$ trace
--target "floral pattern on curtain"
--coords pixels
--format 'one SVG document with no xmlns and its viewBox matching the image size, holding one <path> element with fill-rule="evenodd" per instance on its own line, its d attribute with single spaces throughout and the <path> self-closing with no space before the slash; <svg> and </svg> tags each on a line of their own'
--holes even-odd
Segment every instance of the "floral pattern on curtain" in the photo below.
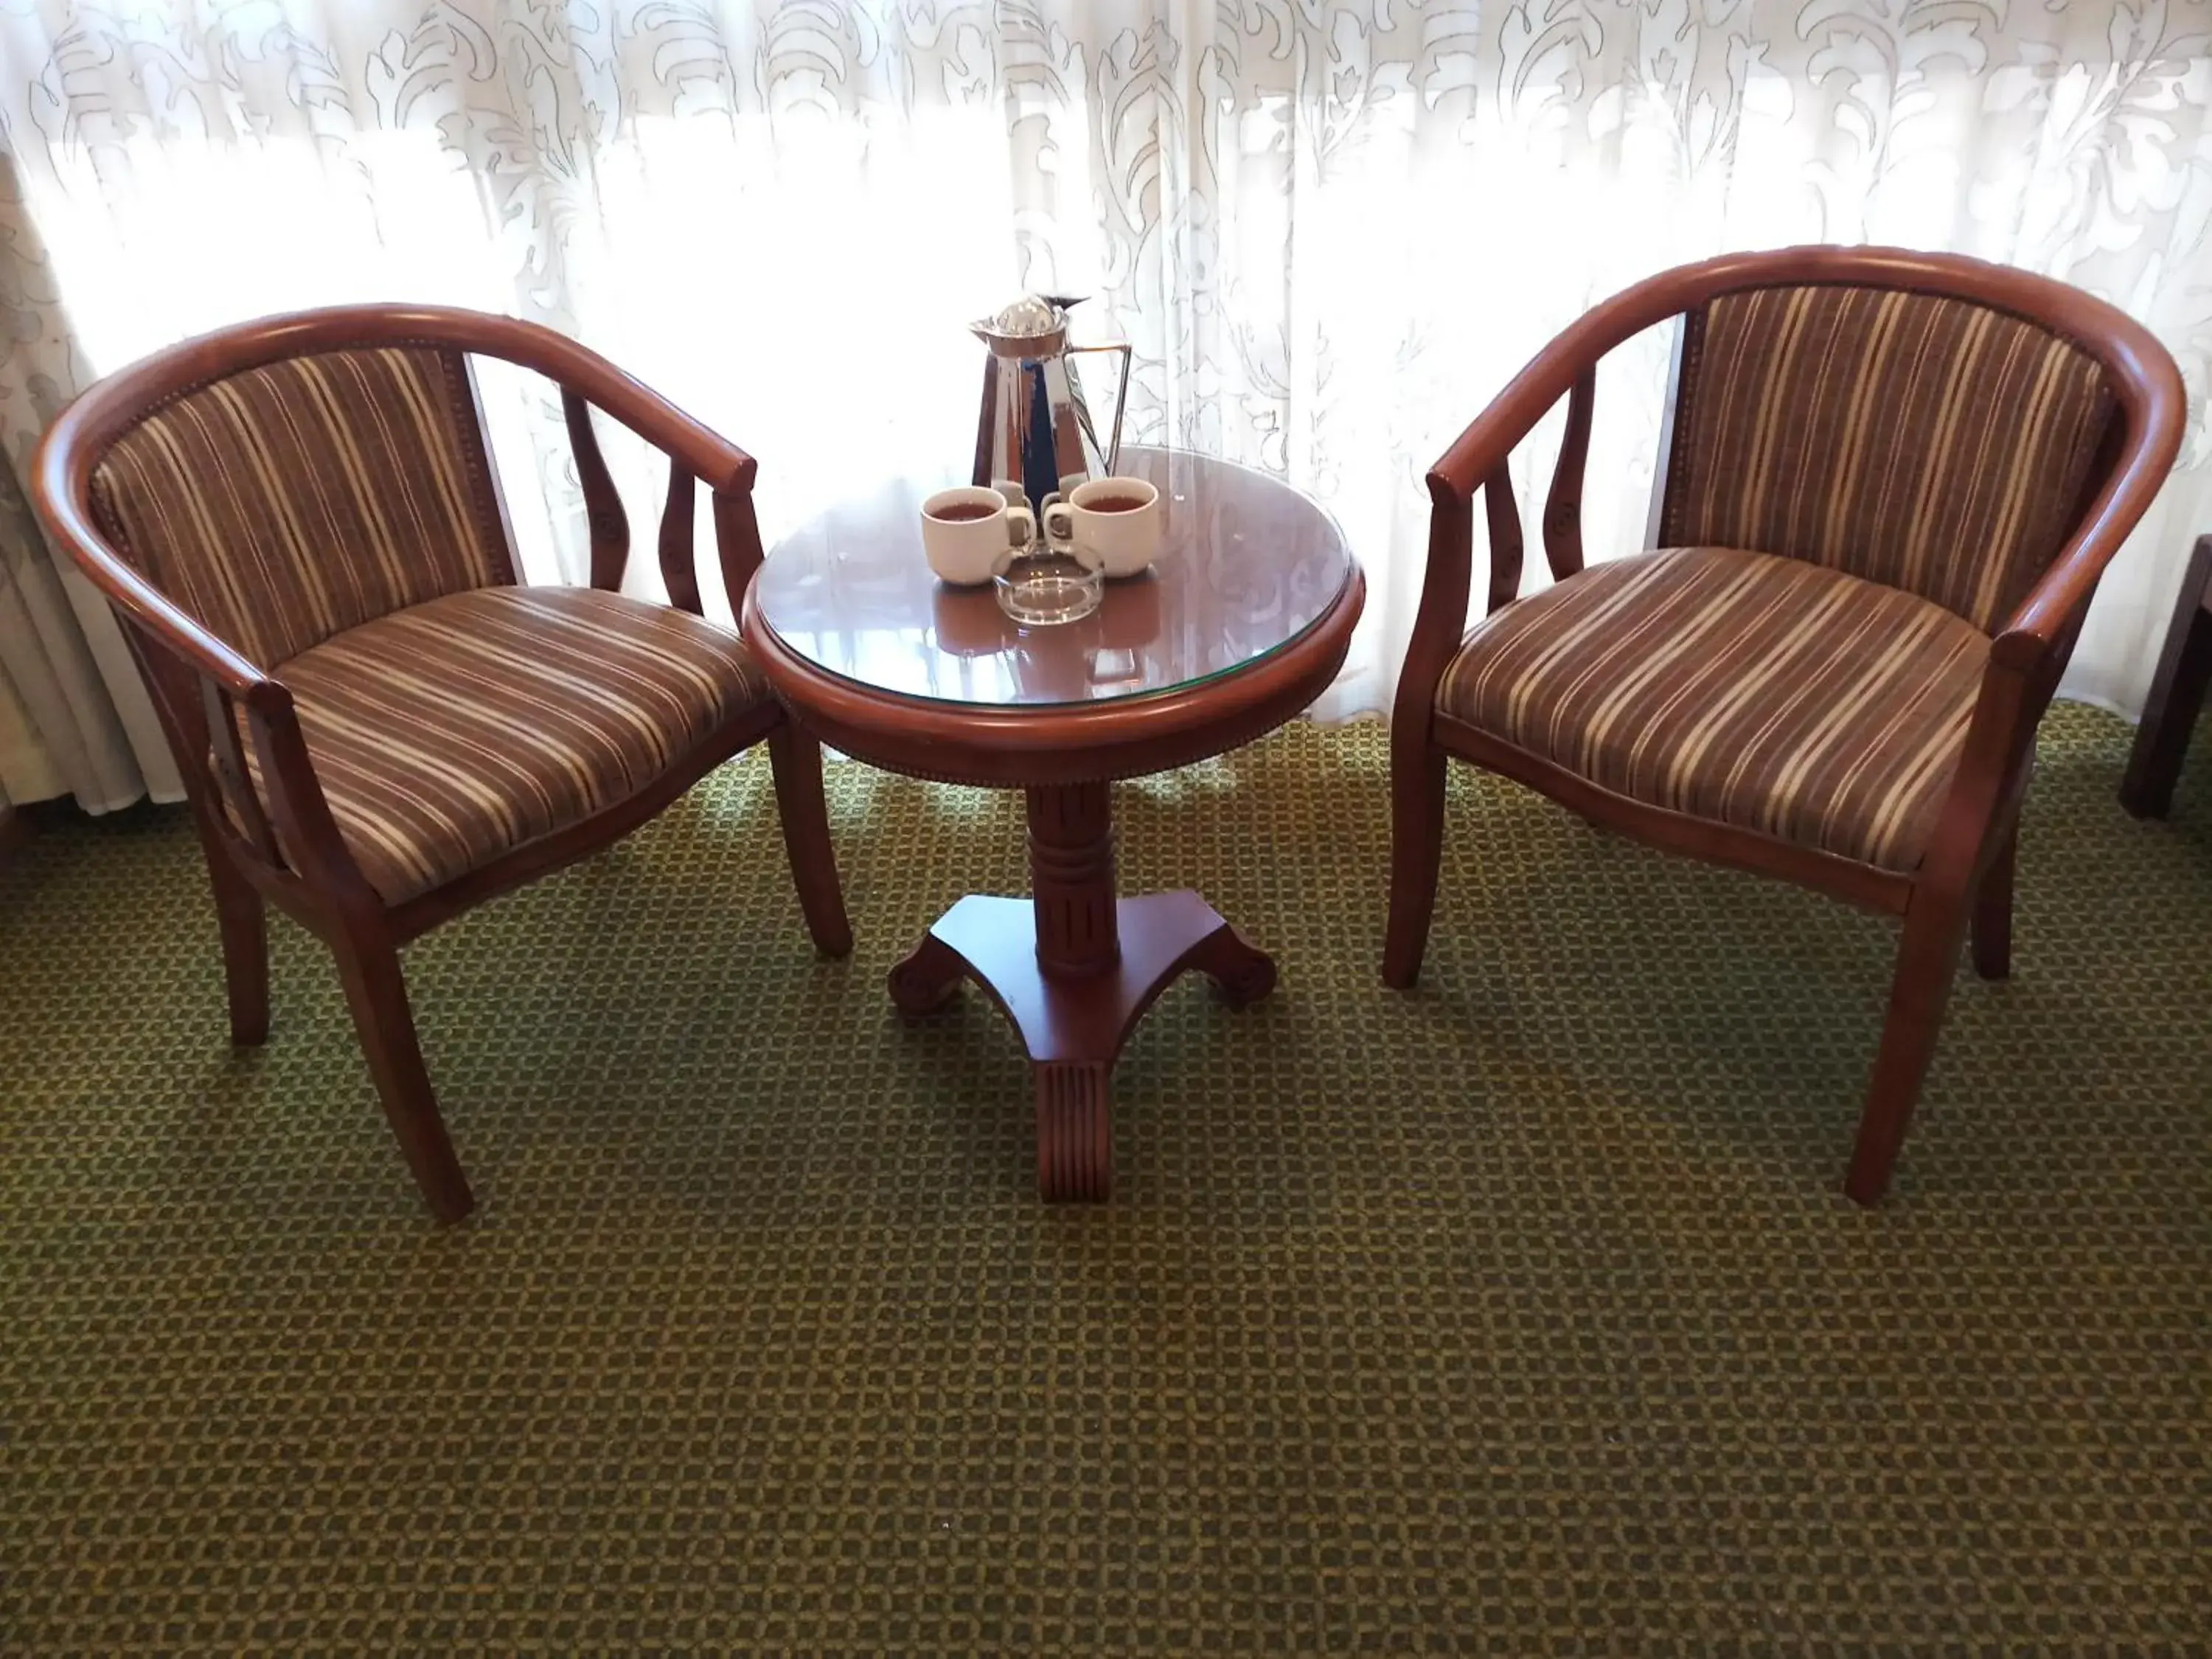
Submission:
<svg viewBox="0 0 2212 1659">
<path fill-rule="evenodd" d="M 1526 0 L 1521 4 L 1280 0 L 1024 0 L 996 4 L 808 0 L 211 0 L 133 8 L 0 0 L 0 112 L 15 186 L 0 193 L 1 447 L 21 468 L 50 410 L 92 375 L 193 331 L 283 307 L 365 298 L 415 298 L 510 311 L 569 330 L 760 455 L 764 527 L 775 532 L 887 471 L 959 471 L 972 434 L 976 349 L 960 325 L 1027 288 L 1087 294 L 1084 325 L 1137 348 L 1128 435 L 1201 447 L 1281 473 L 1334 510 L 1370 569 L 1370 616 L 1326 715 L 1383 708 L 1419 590 L 1425 524 L 1421 472 L 1514 370 L 1589 304 L 1653 270 L 1725 249 L 1816 240 L 1896 242 L 2002 259 L 2081 284 L 2142 317 L 2178 355 L 2197 399 L 2212 372 L 2212 2 L 2059 5 L 2039 0 Z M 2127 708 L 2138 703 L 2191 536 L 2212 515 L 2212 451 L 2200 416 L 2178 476 L 2107 581 L 2077 653 L 2070 690 Z M 70 744 L 147 768 L 141 712 L 102 620 L 76 602 L 82 659 L 39 623 L 45 670 L 0 614 L 0 657 L 56 763 Z M 1652 337 L 1621 352 L 1601 376 L 1585 542 L 1595 558 L 1643 545 L 1670 342 Z M 484 389 L 527 568 L 542 580 L 581 574 L 582 518 L 555 403 L 522 380 L 489 374 Z M 1533 517 L 1553 441 L 1541 432 L 1515 468 Z M 617 470 L 647 514 L 659 483 L 618 446 Z M 88 714 L 87 660 L 117 690 L 121 715 Z M 11 572 L 52 570 L 8 534 Z M 79 731 L 49 728 L 58 696 Z"/>
</svg>

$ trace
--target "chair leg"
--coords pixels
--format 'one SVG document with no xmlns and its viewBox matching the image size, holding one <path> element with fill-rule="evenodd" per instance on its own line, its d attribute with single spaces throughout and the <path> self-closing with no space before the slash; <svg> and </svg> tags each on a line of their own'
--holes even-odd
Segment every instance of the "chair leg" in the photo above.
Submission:
<svg viewBox="0 0 2212 1659">
<path fill-rule="evenodd" d="M 225 969 L 231 1037 L 234 1046 L 258 1047 L 267 1040 L 270 1019 L 265 901 L 222 854 L 210 850 L 207 861 L 219 927 Z"/>
<path fill-rule="evenodd" d="M 1884 1194 L 1916 1106 L 1948 1004 L 1966 921 L 1967 904 L 1963 896 L 1938 894 L 1923 888 L 1907 911 L 1885 1027 L 1844 1188 L 1847 1196 L 1864 1206 L 1877 1204 Z"/>
<path fill-rule="evenodd" d="M 348 936 L 332 946 L 349 1006 L 386 1115 L 418 1187 L 435 1218 L 441 1222 L 458 1222 L 472 1210 L 474 1200 L 441 1116 L 421 1054 L 396 951 L 386 939 Z"/>
<path fill-rule="evenodd" d="M 2163 817 L 2168 810 L 2191 734 L 2212 687 L 2212 536 L 2197 541 L 2185 577 L 2180 600 L 2160 660 L 2118 796 L 2125 810 L 2137 817 Z"/>
<path fill-rule="evenodd" d="M 1410 988 L 1418 978 L 1432 917 L 1439 868 L 1445 804 L 1446 757 L 1442 750 L 1425 742 L 1419 748 L 1394 746 L 1392 773 L 1392 854 L 1390 892 L 1382 967 L 1383 982 L 1393 988 Z"/>
<path fill-rule="evenodd" d="M 791 868 L 806 924 L 817 949 L 830 957 L 845 957 L 852 949 L 853 937 L 843 900 L 826 812 L 819 745 L 811 736 L 787 722 L 776 727 L 768 738 L 782 831 Z"/>
<path fill-rule="evenodd" d="M 1972 913 L 1972 957 L 1976 971 L 1984 980 L 2003 980 L 2010 974 L 2012 918 L 2018 831 L 2016 823 L 2007 834 L 2000 849 L 1984 876 Z"/>
</svg>

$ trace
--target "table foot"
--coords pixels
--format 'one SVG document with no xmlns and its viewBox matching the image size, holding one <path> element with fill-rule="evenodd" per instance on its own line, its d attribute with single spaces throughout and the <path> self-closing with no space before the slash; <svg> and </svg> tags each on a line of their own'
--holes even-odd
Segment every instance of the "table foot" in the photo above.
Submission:
<svg viewBox="0 0 2212 1659">
<path fill-rule="evenodd" d="M 1266 997 L 1277 985 L 1277 971 L 1273 958 L 1246 943 L 1225 921 L 1187 957 L 1187 965 L 1212 977 L 1226 1002 L 1233 1008 L 1243 1008 Z"/>
<path fill-rule="evenodd" d="M 1109 1195 L 1111 1182 L 1111 1137 L 1110 1100 L 1112 1060 L 1088 1062 L 1053 1061 L 1033 1064 L 1036 1109 L 1038 1180 L 1041 1195 L 1048 1201 L 1101 1201 Z"/>
<path fill-rule="evenodd" d="M 1049 971 L 1039 959 L 1035 907 L 1027 900 L 973 895 L 955 904 L 890 976 L 890 994 L 901 1012 L 919 1016 L 942 1006 L 964 976 L 991 996 L 1016 1029 L 1034 1069 L 1040 1189 L 1048 1200 L 1097 1201 L 1109 1196 L 1111 1178 L 1110 1078 L 1115 1061 L 1139 1019 L 1162 991 L 1187 970 L 1197 969 L 1215 981 L 1229 1006 L 1240 1008 L 1267 995 L 1277 981 L 1273 960 L 1243 940 L 1199 895 L 1187 890 L 1121 898 L 1114 909 L 1119 956 L 1103 970 L 1081 975 Z"/>
<path fill-rule="evenodd" d="M 967 960 L 933 933 L 926 935 L 916 949 L 890 969 L 887 985 L 892 1001 L 902 1015 L 921 1017 L 942 1008 L 957 992 L 960 980 L 970 971 Z"/>
</svg>

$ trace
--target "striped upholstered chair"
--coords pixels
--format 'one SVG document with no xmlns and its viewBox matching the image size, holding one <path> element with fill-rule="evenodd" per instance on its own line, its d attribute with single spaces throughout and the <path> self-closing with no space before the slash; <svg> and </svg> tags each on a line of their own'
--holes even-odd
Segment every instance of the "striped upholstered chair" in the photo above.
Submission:
<svg viewBox="0 0 2212 1659">
<path fill-rule="evenodd" d="M 121 617 L 187 786 L 215 891 L 235 1042 L 264 1042 L 268 1024 L 264 903 L 276 902 L 331 946 L 384 1109 L 433 1212 L 453 1220 L 473 1204 L 428 1079 L 397 957 L 401 945 L 459 912 L 594 851 L 643 823 L 726 759 L 764 738 L 770 746 L 783 834 L 807 923 L 820 949 L 842 955 L 851 945 L 823 811 L 818 749 L 785 719 L 737 636 L 702 617 L 691 535 L 696 481 L 708 485 L 723 574 L 734 604 L 762 558 L 751 501 L 755 461 L 571 340 L 518 320 L 441 308 L 345 307 L 266 319 L 182 343 L 110 377 L 75 401 L 47 434 L 34 476 L 40 518 Z M 518 586 L 513 548 L 479 418 L 470 356 L 506 358 L 559 385 L 591 528 L 592 586 L 582 588 Z M 622 597 L 628 526 L 592 430 L 594 406 L 668 455 L 672 480 L 657 547 L 672 606 Z"/>
<path fill-rule="evenodd" d="M 1884 1194 L 1931 1054 L 1970 917 L 1976 969 L 1988 978 L 2008 973 L 2015 826 L 2040 720 L 2101 572 L 2162 482 L 2179 449 L 2185 403 L 2176 366 L 2148 333 L 2117 310 L 2057 283 L 1971 260 L 1890 251 L 1809 248 L 1731 257 L 1659 275 L 1594 309 L 1542 352 L 1461 436 L 1428 476 L 1433 513 L 1428 570 L 1393 720 L 1393 886 L 1382 973 L 1401 988 L 1417 977 L 1431 917 L 1443 825 L 1445 760 L 1455 756 L 1531 786 L 1594 820 L 1672 850 L 1793 880 L 1904 919 L 1900 958 L 1845 1191 L 1869 1205 Z M 1679 342 L 1652 550 L 1584 569 L 1578 507 L 1598 361 L 1629 337 L 1673 321 Z M 1506 467 L 1513 450 L 1562 397 L 1568 417 L 1542 526 L 1553 586 L 1520 599 L 1522 536 Z M 1486 620 L 1466 633 L 1475 492 L 1483 494 L 1491 555 Z"/>
</svg>

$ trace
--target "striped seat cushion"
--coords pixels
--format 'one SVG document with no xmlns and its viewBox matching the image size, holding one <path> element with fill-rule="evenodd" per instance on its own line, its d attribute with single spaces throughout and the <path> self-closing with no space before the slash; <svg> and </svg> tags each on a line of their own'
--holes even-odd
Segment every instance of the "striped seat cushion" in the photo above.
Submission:
<svg viewBox="0 0 2212 1659">
<path fill-rule="evenodd" d="M 344 842 L 370 884 L 388 903 L 400 903 L 635 794 L 769 694 L 743 642 L 726 629 L 683 612 L 591 589 L 492 587 L 441 598 L 348 630 L 279 665 L 278 677 L 292 693 L 311 761 Z M 248 745 L 248 765 L 260 787 L 258 762 Z"/>
<path fill-rule="evenodd" d="M 1687 319 L 1659 542 L 1664 546 L 1725 545 L 1784 555 L 1885 583 L 1937 603 L 1988 632 L 2001 628 L 2078 525 L 2095 460 L 2116 408 L 2099 362 L 2040 326 L 1966 301 L 1887 289 L 1814 286 L 1756 290 L 1719 296 Z"/>
<path fill-rule="evenodd" d="M 1468 636 L 1438 687 L 1438 711 L 1631 799 L 1902 872 L 1916 869 L 1960 751 L 1990 648 L 1988 638 L 1942 607 L 1896 589 L 1794 560 L 1735 549 L 1695 548 L 1654 551 L 1601 565 L 1495 613 Z"/>
<path fill-rule="evenodd" d="M 457 354 L 425 347 L 345 349 L 289 359 L 232 374 L 158 407 L 111 447 L 93 477 L 92 506 L 102 532 L 144 575 L 210 630 L 265 670 L 350 627 L 444 593 L 514 580 L 507 538 L 465 361 Z"/>
</svg>

